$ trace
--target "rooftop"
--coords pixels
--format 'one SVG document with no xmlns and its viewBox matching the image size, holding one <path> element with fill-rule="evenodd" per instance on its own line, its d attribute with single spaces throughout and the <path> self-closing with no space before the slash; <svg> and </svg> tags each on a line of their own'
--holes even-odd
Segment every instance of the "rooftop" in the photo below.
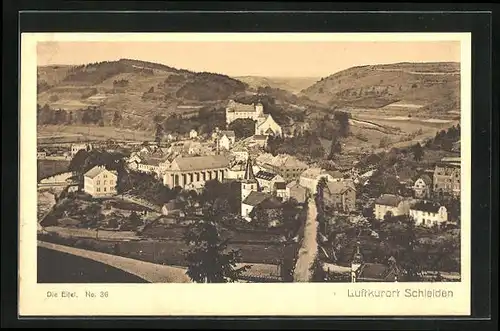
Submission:
<svg viewBox="0 0 500 331">
<path fill-rule="evenodd" d="M 383 194 L 378 198 L 376 199 L 375 204 L 397 207 L 402 200 L 403 200 L 402 197 L 391 194 Z"/>
<path fill-rule="evenodd" d="M 411 209 L 421 211 L 433 213 L 437 213 L 439 210 L 441 206 L 438 204 L 430 202 L 424 201 L 418 201 L 418 202 L 414 204 L 411 208 Z"/>
<path fill-rule="evenodd" d="M 117 172 L 115 171 L 111 171 L 106 169 L 105 166 L 94 166 L 93 168 L 88 171 L 84 174 L 85 177 L 94 178 L 103 172 L 108 171 L 106 172 L 110 172 L 113 174 L 117 176 Z"/>
<path fill-rule="evenodd" d="M 236 112 L 256 112 L 256 108 L 254 105 L 250 105 L 237 102 L 233 100 L 230 100 L 227 106 L 227 108 L 229 111 Z"/>
<path fill-rule="evenodd" d="M 244 200 L 242 203 L 247 205 L 256 206 L 260 204 L 266 200 L 272 198 L 272 195 L 267 193 L 261 192 L 252 191 Z"/>
<path fill-rule="evenodd" d="M 225 135 L 229 138 L 231 137 L 235 137 L 235 132 L 231 130 L 227 130 L 223 131 L 220 131 L 220 135 L 221 137 Z"/>
<path fill-rule="evenodd" d="M 260 170 L 255 176 L 256 178 L 264 180 L 271 180 L 277 176 L 277 174 L 266 171 Z"/>
<path fill-rule="evenodd" d="M 331 182 L 327 182 L 327 189 L 330 194 L 342 194 L 348 190 L 350 189 L 355 190 L 354 185 L 349 181 L 344 182 L 344 181 L 335 182 L 329 181 Z"/>
<path fill-rule="evenodd" d="M 425 174 L 421 175 L 418 179 L 422 179 L 427 186 L 432 185 L 432 181 L 431 177 Z"/>
<path fill-rule="evenodd" d="M 209 155 L 207 156 L 179 157 L 177 157 L 173 162 L 173 164 L 176 164 L 180 171 L 191 171 L 211 169 L 224 168 L 229 167 L 229 160 L 223 155 Z"/>
</svg>

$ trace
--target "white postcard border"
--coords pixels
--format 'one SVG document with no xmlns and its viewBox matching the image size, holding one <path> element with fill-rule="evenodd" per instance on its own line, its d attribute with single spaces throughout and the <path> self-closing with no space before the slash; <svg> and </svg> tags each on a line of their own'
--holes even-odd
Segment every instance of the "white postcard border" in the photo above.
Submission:
<svg viewBox="0 0 500 331">
<path fill-rule="evenodd" d="M 470 315 L 470 259 L 471 133 L 471 33 L 209 33 L 23 33 L 21 37 L 20 134 L 20 187 L 19 314 L 23 316 L 40 316 L 44 315 L 67 316 L 140 315 L 321 315 L 325 316 L 388 315 Z M 249 283 L 223 284 L 37 284 L 37 252 L 36 131 L 36 43 L 40 41 L 209 41 L 232 41 L 236 42 L 263 41 L 399 41 L 454 41 L 461 41 L 461 128 L 462 192 L 461 209 L 462 213 L 461 232 L 461 283 L 290 283 L 268 284 Z M 375 290 L 399 290 L 401 295 L 397 298 L 350 298 L 347 291 L 360 289 Z M 404 296 L 406 290 L 443 290 L 454 295 L 450 298 L 408 298 Z M 49 291 L 62 292 L 76 292 L 78 299 L 46 297 Z M 98 297 L 88 298 L 85 292 L 93 292 Z M 108 292 L 106 299 L 99 297 L 101 292 Z"/>
</svg>

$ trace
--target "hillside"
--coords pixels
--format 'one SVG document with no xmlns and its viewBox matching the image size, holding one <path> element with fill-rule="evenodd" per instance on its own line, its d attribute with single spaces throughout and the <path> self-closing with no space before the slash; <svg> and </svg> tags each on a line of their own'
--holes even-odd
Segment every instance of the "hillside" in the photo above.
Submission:
<svg viewBox="0 0 500 331">
<path fill-rule="evenodd" d="M 459 110 L 460 94 L 460 70 L 459 63 L 444 62 L 442 63 L 403 63 L 380 65 L 373 65 L 353 67 L 323 78 L 301 92 L 302 95 L 331 107 L 344 107 L 399 110 L 409 109 L 418 110 L 418 114 L 433 113 L 442 113 Z"/>
<path fill-rule="evenodd" d="M 127 59 L 117 61 L 109 61 L 77 66 L 47 66 L 38 68 L 38 105 L 46 105 L 51 109 L 62 109 L 68 112 L 72 112 L 73 121 L 80 121 L 82 111 L 91 108 L 97 108 L 102 114 L 104 125 L 112 123 L 119 113 L 121 126 L 132 128 L 152 128 L 155 116 L 161 116 L 166 117 L 173 113 L 190 116 L 195 114 L 203 107 L 219 107 L 229 98 L 246 92 L 247 84 L 224 75 L 209 73 L 196 73 L 159 64 Z"/>
<path fill-rule="evenodd" d="M 273 77 L 251 76 L 240 76 L 235 78 L 245 83 L 250 87 L 256 90 L 260 87 L 267 87 L 267 86 L 288 91 L 292 93 L 299 93 L 299 92 L 315 83 L 319 78 L 317 77 Z"/>
</svg>

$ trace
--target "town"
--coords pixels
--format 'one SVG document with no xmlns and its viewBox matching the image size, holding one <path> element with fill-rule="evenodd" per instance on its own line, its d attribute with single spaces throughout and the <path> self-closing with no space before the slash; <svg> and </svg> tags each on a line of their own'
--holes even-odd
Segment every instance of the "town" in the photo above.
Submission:
<svg viewBox="0 0 500 331">
<path fill-rule="evenodd" d="M 382 282 L 405 281 L 460 281 L 460 200 L 461 184 L 460 125 L 436 132 L 435 137 L 402 148 L 388 147 L 376 152 L 350 155 L 342 150 L 342 145 L 332 141 L 327 162 L 314 154 L 315 132 L 302 122 L 281 126 L 261 102 L 245 103 L 230 99 L 225 106 L 225 124 L 216 127 L 209 133 L 194 128 L 183 134 L 157 126 L 154 141 L 119 141 L 111 140 L 39 144 L 37 158 L 46 167 L 38 170 L 39 204 L 39 241 L 104 253 L 177 268 L 176 281 L 187 281 L 185 270 L 195 263 L 191 259 L 199 255 L 201 235 L 194 239 L 185 234 L 208 229 L 198 225 L 210 221 L 218 226 L 221 243 L 238 253 L 233 256 L 239 267 L 233 278 L 238 281 L 257 282 Z M 337 110 L 335 120 L 345 132 L 349 131 L 349 114 Z M 160 276 L 151 274 L 143 278 L 152 281 Z M 446 153 L 440 153 L 445 145 Z"/>
</svg>

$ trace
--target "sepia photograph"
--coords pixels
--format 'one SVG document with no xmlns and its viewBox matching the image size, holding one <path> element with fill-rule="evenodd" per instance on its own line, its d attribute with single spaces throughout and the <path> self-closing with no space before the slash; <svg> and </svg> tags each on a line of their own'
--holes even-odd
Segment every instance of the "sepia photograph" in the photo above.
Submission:
<svg viewBox="0 0 500 331">
<path fill-rule="evenodd" d="M 388 286 L 405 286 L 396 296 L 457 299 L 452 290 L 432 285 L 460 283 L 464 280 L 464 239 L 468 241 L 470 218 L 463 214 L 464 181 L 469 179 L 461 152 L 470 147 L 469 119 L 464 130 L 464 79 L 463 63 L 465 42 L 454 34 L 449 37 L 412 38 L 410 34 L 391 34 L 387 38 L 341 34 L 339 38 L 286 38 L 279 40 L 253 33 L 254 38 L 212 38 L 192 33 L 196 38 L 116 38 L 54 37 L 32 40 L 31 64 L 36 65 L 36 83 L 32 72 L 30 110 L 32 134 L 36 144 L 36 181 L 25 185 L 36 186 L 36 221 L 26 218 L 30 231 L 23 243 L 32 247 L 35 285 L 181 283 L 343 283 L 345 287 L 359 283 L 384 283 L 384 292 L 370 295 L 392 297 Z M 357 286 L 345 291 L 347 297 L 366 298 L 371 290 Z M 46 292 L 46 299 L 66 295 L 60 289 Z M 67 297 L 88 295 L 67 288 Z"/>
</svg>

